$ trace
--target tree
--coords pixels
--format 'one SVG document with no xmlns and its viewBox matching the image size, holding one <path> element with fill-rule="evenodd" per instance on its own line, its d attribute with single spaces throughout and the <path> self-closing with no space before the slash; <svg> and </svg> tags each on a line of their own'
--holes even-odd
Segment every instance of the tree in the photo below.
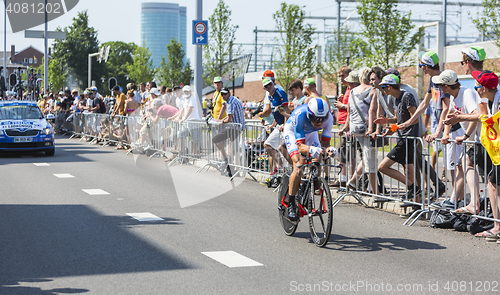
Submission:
<svg viewBox="0 0 500 295">
<path fill-rule="evenodd" d="M 189 62 L 184 63 L 184 59 L 185 53 L 182 48 L 182 44 L 178 42 L 172 37 L 170 44 L 167 45 L 168 57 L 168 62 L 165 56 L 161 56 L 161 63 L 158 75 L 160 85 L 171 86 L 178 85 L 181 83 L 185 85 L 190 84 L 193 73 Z"/>
<path fill-rule="evenodd" d="M 482 15 L 472 20 L 476 26 L 481 35 L 488 39 L 494 40 L 496 46 L 500 48 L 500 0 L 483 0 L 483 11 Z"/>
<path fill-rule="evenodd" d="M 220 0 L 213 13 L 209 18 L 210 29 L 209 32 L 209 44 L 204 46 L 204 80 L 206 84 L 211 85 L 214 77 L 218 76 L 222 77 L 228 74 L 229 68 L 224 66 L 232 57 L 239 54 L 239 50 L 234 48 L 235 37 L 235 33 L 239 26 L 235 25 L 231 25 L 231 12 L 228 5 L 225 4 L 223 0 Z"/>
<path fill-rule="evenodd" d="M 365 65 L 363 59 L 369 53 L 368 49 L 368 45 L 365 41 L 358 37 L 347 28 L 343 27 L 340 32 L 336 31 L 332 35 L 332 37 L 325 47 L 325 61 L 320 65 L 320 69 L 323 79 L 334 84 L 338 83 L 337 73 L 339 68 L 344 65 L 349 65 L 350 67 L 355 69 Z"/>
<path fill-rule="evenodd" d="M 79 84 L 86 85 L 88 78 L 88 55 L 99 51 L 99 43 L 97 37 L 97 32 L 93 27 L 89 27 L 89 20 L 87 10 L 78 13 L 77 17 L 73 18 L 72 25 L 63 29 L 58 28 L 59 31 L 64 31 L 67 35 L 66 40 L 56 40 L 54 41 L 52 58 L 56 64 L 56 68 L 61 69 L 66 83 L 68 87 L 77 87 Z M 96 62 L 94 57 L 92 65 L 92 74 L 91 79 L 100 84 L 100 78 L 104 71 L 104 65 Z"/>
<path fill-rule="evenodd" d="M 275 68 L 277 79 L 285 89 L 294 78 L 306 76 L 311 77 L 316 71 L 315 67 L 313 64 L 315 51 L 310 46 L 312 42 L 312 37 L 314 30 L 311 25 L 305 23 L 305 12 L 297 5 L 292 4 L 288 5 L 282 1 L 280 10 L 273 14 L 276 24 L 277 30 L 281 33 L 278 41 L 282 44 L 277 51 L 277 57 L 275 63 Z"/>
<path fill-rule="evenodd" d="M 357 10 L 362 27 L 363 36 L 368 43 L 370 55 L 366 58 L 373 64 L 386 69 L 407 64 L 411 53 L 419 42 L 423 33 L 423 28 L 419 28 L 417 32 L 412 35 L 410 33 L 414 26 L 410 20 L 411 12 L 407 14 L 401 13 L 397 8 L 398 0 L 360 0 Z"/>
<path fill-rule="evenodd" d="M 109 78 L 113 77 L 117 79 L 117 85 L 124 87 L 128 83 L 129 73 L 126 65 L 133 64 L 133 55 L 137 47 L 136 43 L 127 43 L 119 41 L 111 41 L 103 44 L 103 46 L 110 46 L 110 52 L 108 58 L 108 60 L 105 64 L 105 71 L 103 76 L 106 82 Z M 107 90 L 107 81 L 104 86 L 106 92 Z"/>
<path fill-rule="evenodd" d="M 147 48 L 144 41 L 142 46 L 136 48 L 133 55 L 133 61 L 131 64 L 127 64 L 127 69 L 129 78 L 137 84 L 143 82 L 152 81 L 157 71 L 154 67 L 149 48 Z"/>
</svg>

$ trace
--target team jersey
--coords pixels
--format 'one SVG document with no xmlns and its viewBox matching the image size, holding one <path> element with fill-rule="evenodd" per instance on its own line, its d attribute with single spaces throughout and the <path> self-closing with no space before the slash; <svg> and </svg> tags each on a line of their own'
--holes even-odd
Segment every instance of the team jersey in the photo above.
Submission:
<svg viewBox="0 0 500 295">
<path fill-rule="evenodd" d="M 271 104 L 272 112 L 273 115 L 275 120 L 278 125 L 281 125 L 285 123 L 285 119 L 283 115 L 278 111 L 278 107 L 288 105 L 288 99 L 286 93 L 282 90 L 278 88 L 275 88 L 275 90 L 272 96 L 269 95 L 268 98 Z"/>
<path fill-rule="evenodd" d="M 297 144 L 304 144 L 306 135 L 307 134 L 321 130 L 323 130 L 321 137 L 321 141 L 326 141 L 330 142 L 331 136 L 331 132 L 333 124 L 333 119 L 332 115 L 328 111 L 328 119 L 324 121 L 320 128 L 315 128 L 311 123 L 307 115 L 307 111 L 308 105 L 304 104 L 299 106 L 294 110 L 289 118 L 286 123 L 287 125 L 292 126 L 294 131 L 295 137 Z"/>
</svg>

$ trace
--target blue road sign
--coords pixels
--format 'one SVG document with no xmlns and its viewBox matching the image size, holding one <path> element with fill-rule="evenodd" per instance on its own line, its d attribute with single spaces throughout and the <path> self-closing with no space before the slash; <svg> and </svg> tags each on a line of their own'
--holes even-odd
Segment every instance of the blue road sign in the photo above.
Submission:
<svg viewBox="0 0 500 295">
<path fill-rule="evenodd" d="M 208 21 L 204 20 L 193 20 L 193 24 L 192 43 L 194 45 L 208 45 Z"/>
</svg>

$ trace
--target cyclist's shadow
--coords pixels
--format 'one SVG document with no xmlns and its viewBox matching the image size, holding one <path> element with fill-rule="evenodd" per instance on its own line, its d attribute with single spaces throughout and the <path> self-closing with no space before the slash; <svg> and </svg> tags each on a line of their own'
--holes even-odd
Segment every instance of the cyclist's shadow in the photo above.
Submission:
<svg viewBox="0 0 500 295">
<path fill-rule="evenodd" d="M 358 252 L 379 251 L 384 249 L 393 250 L 418 250 L 425 249 L 440 250 L 447 248 L 436 243 L 411 239 L 397 238 L 365 237 L 367 238 L 351 237 L 334 234 L 332 233 L 328 242 L 323 248 L 340 251 L 354 251 Z M 308 231 L 304 231 L 302 232 L 296 232 L 292 237 L 301 238 L 309 239 L 309 242 L 313 244 Z"/>
</svg>

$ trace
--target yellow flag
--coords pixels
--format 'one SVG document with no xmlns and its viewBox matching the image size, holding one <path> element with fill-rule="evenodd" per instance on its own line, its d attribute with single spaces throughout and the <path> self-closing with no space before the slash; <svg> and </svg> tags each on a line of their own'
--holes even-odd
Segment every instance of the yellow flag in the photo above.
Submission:
<svg viewBox="0 0 500 295">
<path fill-rule="evenodd" d="M 486 149 L 494 165 L 499 165 L 500 163 L 500 111 L 493 115 L 492 117 L 488 118 L 484 115 L 481 116 L 482 127 L 481 132 L 481 140 L 482 144 Z"/>
</svg>

